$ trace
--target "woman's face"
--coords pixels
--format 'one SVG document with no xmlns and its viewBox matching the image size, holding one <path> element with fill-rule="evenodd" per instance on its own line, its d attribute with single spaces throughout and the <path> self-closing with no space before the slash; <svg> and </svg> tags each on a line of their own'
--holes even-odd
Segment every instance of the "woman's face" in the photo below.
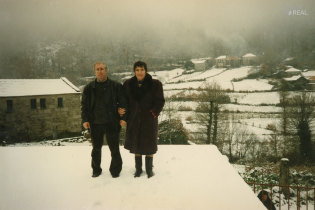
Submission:
<svg viewBox="0 0 315 210">
<path fill-rule="evenodd" d="M 145 78 L 146 72 L 144 68 L 145 67 L 136 67 L 135 70 L 135 74 L 138 81 L 141 81 Z"/>
</svg>

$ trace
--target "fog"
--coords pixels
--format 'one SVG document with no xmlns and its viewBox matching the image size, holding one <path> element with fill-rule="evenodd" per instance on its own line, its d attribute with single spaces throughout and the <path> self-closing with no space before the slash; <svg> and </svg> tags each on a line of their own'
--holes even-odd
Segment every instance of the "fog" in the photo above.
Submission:
<svg viewBox="0 0 315 210">
<path fill-rule="evenodd" d="M 292 48 L 296 48 L 294 44 L 295 40 L 302 40 L 304 44 L 296 43 L 300 46 L 305 45 L 315 50 L 314 40 L 309 37 L 315 37 L 315 0 L 240 0 L 236 1 L 226 0 L 121 0 L 114 1 L 110 0 L 0 0 L 0 52 L 2 56 L 17 51 L 25 51 L 42 42 L 50 43 L 61 40 L 86 46 L 96 46 L 110 43 L 116 48 L 117 44 L 133 50 L 134 54 L 140 54 L 193 57 L 204 56 L 216 56 L 223 52 L 240 56 L 247 52 L 262 53 L 280 42 L 282 51 L 289 42 Z"/>
<path fill-rule="evenodd" d="M 168 45 L 173 44 L 181 44 L 201 36 L 220 37 L 226 39 L 251 32 L 258 29 L 268 32 L 279 27 L 292 28 L 292 22 L 314 27 L 314 14 L 315 0 L 309 0 L 240 0 L 236 1 L 224 0 L 196 0 L 192 1 L 174 0 L 119 0 L 115 1 L 103 0 L 10 0 L 1 2 L 0 17 L 1 39 L 13 42 L 48 39 L 71 39 L 76 38 L 93 40 L 98 39 L 103 40 L 107 39 L 126 40 L 141 40 Z M 291 10 L 306 10 L 308 15 L 291 16 L 287 13 Z"/>
</svg>

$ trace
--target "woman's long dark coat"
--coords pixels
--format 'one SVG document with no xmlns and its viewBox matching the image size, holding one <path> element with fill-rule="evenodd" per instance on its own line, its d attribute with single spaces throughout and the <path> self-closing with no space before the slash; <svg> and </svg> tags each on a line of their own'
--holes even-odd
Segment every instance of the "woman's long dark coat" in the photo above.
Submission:
<svg viewBox="0 0 315 210">
<path fill-rule="evenodd" d="M 158 116 L 162 110 L 165 102 L 163 91 L 162 84 L 159 80 L 152 79 L 151 75 L 146 74 L 144 81 L 141 88 L 139 88 L 137 79 L 135 76 L 125 81 L 123 86 L 128 99 L 129 105 L 127 114 L 128 114 L 126 137 L 125 143 L 124 147 L 132 153 L 146 155 L 155 154 L 157 150 L 158 124 Z"/>
</svg>

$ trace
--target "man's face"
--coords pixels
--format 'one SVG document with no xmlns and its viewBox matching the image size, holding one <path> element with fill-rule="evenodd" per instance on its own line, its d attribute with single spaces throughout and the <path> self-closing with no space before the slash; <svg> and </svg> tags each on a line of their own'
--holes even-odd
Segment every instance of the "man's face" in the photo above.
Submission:
<svg viewBox="0 0 315 210">
<path fill-rule="evenodd" d="M 105 64 L 95 64 L 95 70 L 94 68 L 95 75 L 97 79 L 97 81 L 100 81 L 101 82 L 106 80 L 107 78 L 107 70 L 104 65 Z"/>
<path fill-rule="evenodd" d="M 145 78 L 146 72 L 144 68 L 145 67 L 136 67 L 135 70 L 135 74 L 138 81 L 141 81 Z"/>
<path fill-rule="evenodd" d="M 263 202 L 267 200 L 268 196 L 265 194 L 262 195 L 262 200 Z"/>
</svg>

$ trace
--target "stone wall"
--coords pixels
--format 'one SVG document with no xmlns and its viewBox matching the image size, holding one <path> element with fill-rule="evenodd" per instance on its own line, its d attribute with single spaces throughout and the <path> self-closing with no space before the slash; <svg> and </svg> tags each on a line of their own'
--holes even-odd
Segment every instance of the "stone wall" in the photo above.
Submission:
<svg viewBox="0 0 315 210">
<path fill-rule="evenodd" d="M 80 99 L 80 93 L 75 94 L 50 95 L 42 96 L 34 96 L 12 97 L 0 97 L 0 138 L 8 138 L 12 141 L 34 141 L 46 138 L 56 138 L 67 133 L 77 133 L 81 132 L 81 122 Z M 13 100 L 13 111 L 9 113 L 7 111 L 7 100 Z M 40 106 L 40 98 L 46 98 L 46 108 L 42 109 Z M 31 99 L 36 99 L 36 109 L 31 109 Z M 58 107 L 58 98 L 63 98 L 63 107 Z"/>
</svg>

